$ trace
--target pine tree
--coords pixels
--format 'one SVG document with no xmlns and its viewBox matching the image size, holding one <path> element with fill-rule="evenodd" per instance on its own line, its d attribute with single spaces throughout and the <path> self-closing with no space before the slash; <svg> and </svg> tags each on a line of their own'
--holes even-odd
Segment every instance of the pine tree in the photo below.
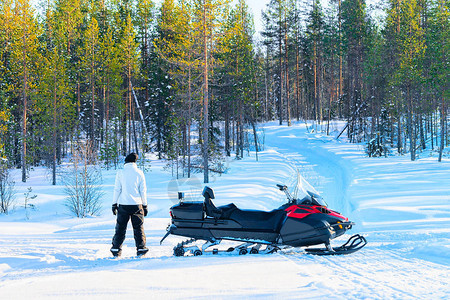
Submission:
<svg viewBox="0 0 450 300">
<path fill-rule="evenodd" d="M 85 31 L 84 31 L 82 39 L 84 43 L 79 49 L 81 61 L 80 62 L 80 66 L 84 78 L 85 90 L 84 108 L 83 111 L 84 119 L 90 121 L 86 125 L 86 130 L 91 141 L 91 145 L 96 149 L 98 148 L 97 135 L 98 122 L 95 121 L 98 117 L 97 113 L 99 105 L 99 97 L 98 97 L 100 81 L 100 73 L 101 61 L 100 50 L 99 29 L 97 20 L 92 15 L 90 21 Z"/>
<path fill-rule="evenodd" d="M 183 170 L 187 167 L 187 176 L 190 177 L 191 169 L 191 124 L 196 115 L 193 98 L 193 94 L 197 94 L 198 90 L 198 83 L 193 81 L 194 74 L 198 74 L 200 70 L 198 59 L 200 53 L 194 37 L 192 12 L 193 13 L 192 3 L 188 1 L 182 1 L 177 4 L 172 1 L 164 1 L 161 8 L 161 16 L 158 23 L 158 36 L 155 41 L 156 49 L 160 58 L 165 62 L 160 64 L 165 67 L 168 76 L 171 80 L 169 93 L 171 98 L 166 101 L 165 112 L 160 112 L 159 116 L 168 118 L 174 123 L 170 130 L 165 130 L 173 148 L 170 152 L 172 159 L 178 159 L 179 154 L 183 156 L 182 162 Z M 187 155 L 187 163 L 185 160 Z"/>
<path fill-rule="evenodd" d="M 323 112 L 321 95 L 320 91 L 322 90 L 322 82 L 320 74 L 322 73 L 323 64 L 322 59 L 324 21 L 323 20 L 323 15 L 319 0 L 315 0 L 309 19 L 309 23 L 307 27 L 307 38 L 309 38 L 310 50 L 312 52 L 311 59 L 311 67 L 313 71 L 312 78 L 313 76 L 313 94 L 314 120 L 318 121 L 320 125 L 323 118 Z"/>
<path fill-rule="evenodd" d="M 36 121 L 41 125 L 37 130 L 37 134 L 42 135 L 47 142 L 44 149 L 51 153 L 51 157 L 45 158 L 51 162 L 52 172 L 52 184 L 56 186 L 56 167 L 58 159 L 57 155 L 61 145 L 61 137 L 64 130 L 70 131 L 73 126 L 73 107 L 70 100 L 70 90 L 69 81 L 66 70 L 64 58 L 59 47 L 55 46 L 48 51 L 43 59 L 41 80 L 38 88 L 39 92 L 39 96 L 33 106 L 33 111 L 38 112 L 35 116 Z"/>
<path fill-rule="evenodd" d="M 383 31 L 383 33 L 385 44 L 384 48 L 385 56 L 390 58 L 387 64 L 383 64 L 386 70 L 386 74 L 390 74 L 388 78 L 388 86 L 392 86 L 394 88 L 388 88 L 386 92 L 393 103 L 394 108 L 392 112 L 393 117 L 396 119 L 397 125 L 397 153 L 402 154 L 404 149 L 402 136 L 403 132 L 402 128 L 403 104 L 400 93 L 401 93 L 400 89 L 395 85 L 392 74 L 399 68 L 399 51 L 398 42 L 400 31 L 400 5 L 401 1 L 393 0 L 389 4 L 389 9 L 387 10 L 386 25 Z"/>
<path fill-rule="evenodd" d="M 14 131 L 15 124 L 13 124 L 13 117 L 11 113 L 12 100 L 8 86 L 10 86 L 12 81 L 10 61 L 11 42 L 12 42 L 14 27 L 12 5 L 12 1 L 4 1 L 0 3 L 0 28 L 3 28 L 0 31 L 0 108 L 0 159 L 5 159 L 12 158 L 12 153 L 9 153 L 8 148 L 10 148 L 12 138 L 10 137 Z"/>
<path fill-rule="evenodd" d="M 176 110 L 178 100 L 173 88 L 179 91 L 179 85 L 175 83 L 174 77 L 178 72 L 180 49 L 181 30 L 180 23 L 181 18 L 179 6 L 172 0 L 162 2 L 160 17 L 157 26 L 157 35 L 154 40 L 155 46 L 153 56 L 154 70 L 150 80 L 154 85 L 154 89 L 152 93 L 151 107 L 152 111 L 152 122 L 155 129 L 152 139 L 156 140 L 157 148 L 160 157 L 164 154 L 168 157 L 171 162 L 178 159 L 178 134 L 177 130 L 179 121 Z"/>
<path fill-rule="evenodd" d="M 371 132 L 368 147 L 368 156 L 376 156 L 387 155 L 389 144 L 393 147 L 393 123 L 392 116 L 394 112 L 394 102 L 387 96 L 387 80 L 389 76 L 385 58 L 385 41 L 381 32 L 378 28 L 374 27 L 370 31 L 370 36 L 367 45 L 367 55 L 364 61 L 364 75 L 363 79 L 366 86 L 366 92 L 365 96 L 367 104 L 370 108 L 371 124 L 370 128 Z"/>
<path fill-rule="evenodd" d="M 114 38 L 115 29 L 111 24 L 106 30 L 105 34 L 100 42 L 101 71 L 101 75 L 103 87 L 103 99 L 105 115 L 105 119 L 103 132 L 104 132 L 103 146 L 101 149 L 101 157 L 105 162 L 107 169 L 112 161 L 116 162 L 119 155 L 118 147 L 119 141 L 119 136 L 113 131 L 118 124 L 112 121 L 117 120 L 116 116 L 120 116 L 123 109 L 122 93 L 121 86 L 123 81 L 121 76 L 122 72 L 119 59 L 120 58 L 118 46 Z"/>
<path fill-rule="evenodd" d="M 58 33 L 58 38 L 54 41 L 60 44 L 65 49 L 64 54 L 68 62 L 68 70 L 71 80 L 72 89 L 76 90 L 77 104 L 78 105 L 77 109 L 79 114 L 80 104 L 80 73 L 78 67 L 79 57 L 77 57 L 77 48 L 79 44 L 79 40 L 81 35 L 81 29 L 85 13 L 83 12 L 85 4 L 82 0 L 55 0 L 55 10 L 53 19 L 54 21 L 53 30 Z"/>
<path fill-rule="evenodd" d="M 364 93 L 363 70 L 363 63 L 366 57 L 367 48 L 368 20 L 365 2 L 364 0 L 346 0 L 341 3 L 342 15 L 342 32 L 346 58 L 346 77 L 344 85 L 344 95 L 343 99 L 346 107 L 346 116 L 348 120 L 348 134 L 350 141 L 360 142 L 364 137 L 366 125 L 365 122 L 365 114 L 366 104 L 363 98 Z"/>
<path fill-rule="evenodd" d="M 125 83 L 126 88 L 124 121 L 122 130 L 123 140 L 123 156 L 127 153 L 127 148 L 130 152 L 132 148 L 131 141 L 134 140 L 134 151 L 139 152 L 137 142 L 137 135 L 135 125 L 135 114 L 134 116 L 135 108 L 132 93 L 132 80 L 138 71 L 138 46 L 136 42 L 136 33 L 132 23 L 131 16 L 128 14 L 124 23 L 124 30 L 122 38 L 120 41 L 118 46 L 121 54 L 120 58 L 123 74 L 126 84 Z M 127 127 L 128 123 L 128 148 L 126 144 Z"/>
<path fill-rule="evenodd" d="M 239 1 L 230 13 L 220 43 L 221 52 L 218 56 L 222 66 L 220 73 L 222 89 L 218 92 L 221 103 L 220 107 L 225 116 L 225 148 L 228 155 L 230 139 L 229 126 L 231 114 L 235 115 L 236 121 L 236 142 L 237 140 L 236 155 L 237 158 L 243 158 L 244 144 L 244 125 L 247 123 L 254 123 L 256 118 L 255 80 L 255 69 L 253 45 L 252 46 L 253 25 L 252 18 L 244 1 Z"/>
<path fill-rule="evenodd" d="M 428 75 L 426 79 L 428 90 L 432 92 L 432 97 L 436 99 L 440 106 L 440 137 L 439 156 L 438 160 L 442 161 L 442 155 L 445 145 L 446 127 L 447 111 L 450 97 L 448 88 L 449 84 L 448 72 L 450 45 L 450 29 L 449 18 L 450 14 L 448 2 L 440 0 L 431 1 L 429 25 L 425 33 L 427 42 L 426 45 L 425 55 L 430 65 L 423 66 L 428 69 Z"/>
<path fill-rule="evenodd" d="M 8 139 L 9 124 L 11 119 L 11 115 L 10 111 L 6 106 L 6 100 L 4 104 L 3 96 L 1 99 L 0 105 L 0 160 L 7 160 L 6 149 L 6 142 Z"/>
<path fill-rule="evenodd" d="M 322 106 L 324 112 L 326 112 L 324 117 L 327 121 L 326 132 L 330 135 L 330 122 L 333 116 L 336 115 L 337 105 L 339 98 L 339 62 L 340 54 L 339 39 L 340 41 L 339 32 L 339 22 L 337 9 L 334 5 L 324 11 L 325 16 L 324 20 L 323 35 L 323 58 L 322 56 L 323 65 L 321 74 L 322 82 L 322 87 L 321 91 L 323 102 Z"/>
<path fill-rule="evenodd" d="M 73 55 L 76 48 L 76 41 L 79 37 L 80 33 L 79 29 L 82 23 L 84 16 L 82 10 L 85 5 L 82 0 L 55 0 L 55 26 L 58 27 L 54 29 L 62 32 L 61 41 L 65 47 L 67 55 Z"/>
<path fill-rule="evenodd" d="M 22 116 L 21 125 L 22 123 L 21 134 L 21 157 L 22 181 L 26 183 L 27 177 L 27 163 L 28 117 L 29 104 L 33 95 L 32 87 L 36 82 L 37 72 L 37 65 L 39 61 L 38 40 L 38 36 L 40 28 L 34 16 L 34 12 L 28 0 L 17 0 L 14 4 L 12 21 L 14 25 L 13 35 L 11 45 L 11 71 L 15 74 L 14 83 L 14 90 L 18 98 L 21 99 Z"/>
<path fill-rule="evenodd" d="M 271 0 L 267 7 L 266 11 L 264 11 L 262 16 L 265 22 L 265 28 L 262 33 L 266 40 L 265 41 L 266 46 L 276 51 L 273 58 L 278 60 L 278 63 L 276 71 L 276 80 L 275 94 L 277 106 L 277 112 L 280 125 L 283 123 L 283 106 L 284 104 L 283 97 L 286 85 L 283 70 L 283 56 L 284 58 L 283 44 L 285 27 L 283 22 L 285 14 L 284 12 L 285 6 L 284 0 Z"/>
<path fill-rule="evenodd" d="M 393 81 L 396 86 L 400 88 L 404 96 L 407 110 L 407 130 L 409 135 L 411 160 L 415 160 L 416 156 L 416 129 L 415 124 L 417 120 L 415 120 L 415 109 L 418 90 L 422 75 L 421 62 L 423 58 L 425 50 L 425 46 L 423 37 L 424 33 L 420 25 L 420 18 L 419 7 L 416 0 L 400 2 L 400 24 L 399 22 L 400 30 L 398 34 L 397 45 L 399 62 L 399 66 L 393 75 Z"/>
<path fill-rule="evenodd" d="M 142 87 L 144 92 L 143 99 L 143 106 L 148 105 L 150 99 L 149 88 L 149 79 L 152 67 L 150 57 L 152 47 L 153 49 L 152 41 L 152 34 L 155 16 L 155 12 L 154 3 L 150 0 L 146 0 L 142 1 L 139 1 L 137 5 L 136 21 L 138 28 L 137 36 L 139 41 L 140 51 L 140 68 L 141 80 L 138 81 L 138 84 Z M 147 127 L 144 120 L 142 120 L 143 124 L 142 124 L 144 131 Z M 149 133 L 147 131 L 144 136 Z M 140 114 L 143 110 L 141 109 Z"/>
<path fill-rule="evenodd" d="M 202 65 L 202 124 L 202 153 L 203 163 L 204 183 L 209 183 L 209 152 L 210 148 L 209 139 L 209 120 L 210 92 L 209 84 L 210 74 L 214 65 L 213 54 L 221 26 L 226 19 L 226 16 L 229 0 L 193 0 L 193 6 L 194 16 L 193 23 L 194 33 L 199 39 L 201 46 L 201 56 L 200 60 Z"/>
</svg>

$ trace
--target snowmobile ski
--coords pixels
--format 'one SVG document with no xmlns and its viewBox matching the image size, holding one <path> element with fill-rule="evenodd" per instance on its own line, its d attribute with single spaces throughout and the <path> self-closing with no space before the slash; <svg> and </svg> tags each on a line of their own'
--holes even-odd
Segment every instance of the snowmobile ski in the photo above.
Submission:
<svg viewBox="0 0 450 300">
<path fill-rule="evenodd" d="M 318 248 L 314 248 L 306 249 L 305 250 L 308 254 L 317 255 L 342 255 L 354 253 L 364 247 L 367 243 L 366 239 L 362 235 L 356 234 L 349 238 L 347 242 L 341 246 L 337 247 Z"/>
</svg>

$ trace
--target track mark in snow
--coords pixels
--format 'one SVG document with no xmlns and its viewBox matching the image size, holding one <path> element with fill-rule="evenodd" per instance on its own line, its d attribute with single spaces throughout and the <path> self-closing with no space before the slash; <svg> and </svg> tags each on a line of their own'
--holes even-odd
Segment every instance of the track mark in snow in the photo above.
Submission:
<svg viewBox="0 0 450 300">
<path fill-rule="evenodd" d="M 448 273 L 449 269 L 430 263 L 425 263 L 419 260 L 406 259 L 397 255 L 393 252 L 376 249 L 365 249 L 360 252 L 346 256 L 317 257 L 306 255 L 280 254 L 286 259 L 299 266 L 303 274 L 311 274 L 311 267 L 316 275 L 322 272 L 326 287 L 333 295 L 358 299 L 364 298 L 379 299 L 397 298 L 402 299 L 408 299 L 445 297 L 447 286 Z"/>
</svg>

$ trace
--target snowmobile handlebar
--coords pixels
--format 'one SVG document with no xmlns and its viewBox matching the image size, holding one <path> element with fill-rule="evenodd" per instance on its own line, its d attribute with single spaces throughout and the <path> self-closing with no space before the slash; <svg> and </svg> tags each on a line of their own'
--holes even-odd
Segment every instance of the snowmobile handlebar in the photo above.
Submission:
<svg viewBox="0 0 450 300">
<path fill-rule="evenodd" d="M 280 190 L 281 191 L 287 190 L 287 186 L 285 185 L 278 184 L 276 185 Z"/>
<path fill-rule="evenodd" d="M 278 187 L 280 191 L 284 191 L 288 200 L 289 203 L 292 203 L 296 201 L 296 200 L 291 194 L 288 189 L 286 185 L 277 184 L 277 188 Z"/>
</svg>

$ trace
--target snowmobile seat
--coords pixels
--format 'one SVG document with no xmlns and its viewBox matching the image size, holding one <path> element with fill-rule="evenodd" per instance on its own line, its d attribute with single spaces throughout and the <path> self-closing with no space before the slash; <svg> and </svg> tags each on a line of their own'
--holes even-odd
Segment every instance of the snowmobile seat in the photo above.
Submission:
<svg viewBox="0 0 450 300">
<path fill-rule="evenodd" d="M 209 187 L 205 186 L 205 187 L 202 194 L 204 197 L 204 208 L 205 206 L 206 215 L 214 218 L 219 219 L 222 215 L 222 211 L 215 206 L 211 199 L 214 199 L 214 194 L 213 190 Z"/>
<path fill-rule="evenodd" d="M 282 221 L 286 217 L 286 212 L 283 210 L 275 210 L 268 212 L 253 210 L 242 210 L 237 208 L 231 212 L 230 219 L 235 221 L 242 225 L 245 229 L 253 229 L 264 230 L 277 231 Z"/>
<path fill-rule="evenodd" d="M 238 209 L 234 203 L 232 203 L 225 205 L 217 207 L 222 211 L 221 219 L 230 219 L 230 217 L 233 211 L 237 209 Z"/>
<path fill-rule="evenodd" d="M 210 187 L 206 186 L 205 186 L 203 191 L 202 194 L 205 198 L 215 199 L 214 193 L 212 189 Z"/>
</svg>

